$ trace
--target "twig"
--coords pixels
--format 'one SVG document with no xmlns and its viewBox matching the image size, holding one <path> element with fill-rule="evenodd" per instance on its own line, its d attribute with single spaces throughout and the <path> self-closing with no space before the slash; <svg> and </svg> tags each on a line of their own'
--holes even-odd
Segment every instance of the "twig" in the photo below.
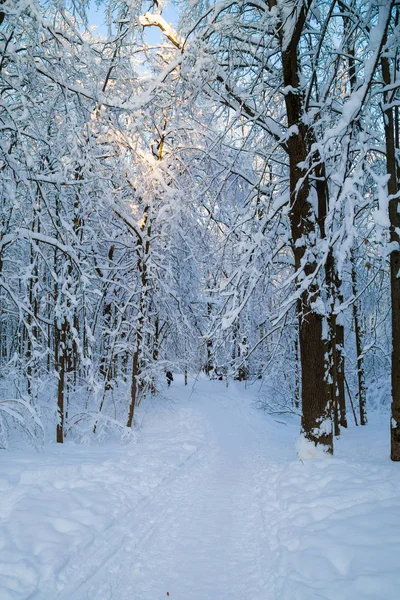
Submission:
<svg viewBox="0 0 400 600">
<path fill-rule="evenodd" d="M 344 375 L 344 379 L 346 386 L 350 402 L 352 410 L 355 423 L 356 426 L 358 426 L 357 418 L 356 415 L 352 398 L 347 380 L 347 379 Z"/>
</svg>

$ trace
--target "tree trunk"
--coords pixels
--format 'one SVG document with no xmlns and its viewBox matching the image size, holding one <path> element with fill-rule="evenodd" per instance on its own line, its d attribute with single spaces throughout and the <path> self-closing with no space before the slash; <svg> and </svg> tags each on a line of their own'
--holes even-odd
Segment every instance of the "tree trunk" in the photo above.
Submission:
<svg viewBox="0 0 400 600">
<path fill-rule="evenodd" d="M 56 434 L 56 439 L 57 443 L 63 443 L 64 439 L 65 406 L 65 377 L 66 371 L 65 367 L 66 357 L 65 358 L 67 335 L 66 336 L 67 326 L 66 320 L 64 320 L 61 329 L 62 330 L 56 330 L 55 344 L 56 342 L 55 355 L 56 367 L 58 375 L 57 396 L 58 420 Z"/>
<path fill-rule="evenodd" d="M 146 229 L 147 234 L 146 239 L 139 250 L 138 268 L 140 273 L 141 283 L 141 290 L 139 304 L 139 316 L 136 334 L 136 344 L 133 356 L 132 367 L 131 392 L 131 398 L 128 416 L 127 427 L 131 427 L 133 422 L 135 407 L 138 403 L 138 396 L 141 370 L 140 365 L 140 360 L 142 347 L 148 290 L 147 261 L 150 251 L 150 244 L 152 225 L 147 208 L 142 228 L 142 233 Z"/>
<path fill-rule="evenodd" d="M 299 335 L 297 330 L 296 335 L 294 343 L 295 365 L 295 390 L 294 405 L 296 408 L 300 408 L 301 388 L 300 372 L 299 357 Z"/>
<path fill-rule="evenodd" d="M 384 111 L 384 120 L 387 172 L 390 177 L 388 183 L 388 192 L 391 197 L 389 201 L 390 242 L 394 245 L 390 255 L 391 307 L 392 311 L 392 351 L 391 380 L 392 396 L 391 419 L 391 460 L 400 462 L 400 280 L 399 276 L 400 268 L 400 238 L 399 234 L 400 228 L 399 199 L 395 197 L 399 190 L 399 182 L 397 178 L 396 149 L 396 142 L 394 116 L 394 107 L 389 105 L 393 98 L 390 92 L 385 92 L 384 97 L 384 104 L 389 107 Z M 385 56 L 381 60 L 382 72 L 384 84 L 388 86 L 393 83 L 395 78 L 391 76 L 389 59 Z"/>
<path fill-rule="evenodd" d="M 137 347 L 133 355 L 132 368 L 131 393 L 131 399 L 128 416 L 127 427 L 132 427 L 134 415 L 135 408 L 137 403 L 138 387 L 138 379 L 140 374 L 139 363 L 139 359 L 140 347 Z"/>
<path fill-rule="evenodd" d="M 308 178 L 303 167 L 298 166 L 305 163 L 307 156 L 307 127 L 303 121 L 303 100 L 299 83 L 297 48 L 298 41 L 294 35 L 287 50 L 282 53 L 284 84 L 288 90 L 285 99 L 288 127 L 297 127 L 297 133 L 290 136 L 287 143 L 289 156 L 290 180 L 290 221 L 296 272 L 302 270 L 307 278 L 315 273 L 316 264 L 312 257 L 311 239 L 315 234 L 315 220 L 309 196 L 310 190 Z M 302 383 L 302 430 L 306 438 L 316 444 L 324 445 L 329 453 L 333 451 L 332 430 L 330 420 L 331 403 L 330 392 L 326 379 L 326 371 L 325 356 L 327 352 L 327 345 L 323 338 L 323 316 L 316 311 L 316 301 L 321 299 L 318 283 L 314 282 L 301 292 L 297 306 L 299 317 L 299 340 Z M 306 257 L 306 243 L 310 245 Z M 302 283 L 298 281 L 299 288 Z"/>
<path fill-rule="evenodd" d="M 340 322 L 335 310 L 338 301 L 340 306 L 343 302 L 341 291 L 342 283 L 338 273 L 333 248 L 330 248 L 325 267 L 326 288 L 328 295 L 328 323 L 329 327 L 327 344 L 328 348 L 328 365 L 330 378 L 334 431 L 335 436 L 340 435 L 340 426 L 347 427 L 345 396 L 344 347 L 344 327 Z M 329 204 L 329 193 L 328 182 L 325 165 L 318 151 L 314 155 L 316 180 L 315 184 L 318 203 L 318 224 L 321 238 L 325 239 L 327 235 L 326 226 Z M 313 145 L 317 141 L 314 135 L 311 131 L 309 137 Z"/>
<path fill-rule="evenodd" d="M 358 391 L 359 410 L 360 418 L 360 425 L 367 425 L 366 398 L 366 390 L 364 370 L 362 347 L 363 347 L 358 305 L 357 301 L 354 301 L 352 305 L 356 345 L 357 365 Z M 352 248 L 350 257 L 351 265 L 352 291 L 355 298 L 357 297 L 357 283 L 355 259 L 354 251 Z"/>
</svg>

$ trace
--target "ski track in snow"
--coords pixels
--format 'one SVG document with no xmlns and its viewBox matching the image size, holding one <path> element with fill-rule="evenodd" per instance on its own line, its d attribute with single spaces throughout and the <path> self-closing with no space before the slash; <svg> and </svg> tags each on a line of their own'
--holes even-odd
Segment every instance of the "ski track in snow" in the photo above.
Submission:
<svg viewBox="0 0 400 600">
<path fill-rule="evenodd" d="M 66 444 L 64 448 L 52 446 L 37 454 L 22 452 L 3 453 L 0 468 L 0 600 L 161 600 L 168 597 L 172 600 L 397 600 L 400 583 L 399 555 L 400 547 L 400 485 L 397 466 L 387 460 L 387 427 L 371 424 L 368 429 L 354 428 L 343 436 L 335 458 L 302 462 L 295 458 L 296 423 L 278 424 L 252 405 L 255 393 L 236 383 L 226 389 L 223 382 L 200 381 L 194 388 L 184 388 L 179 378 L 168 392 L 172 402 L 154 399 L 139 413 L 143 421 L 137 444 L 124 447 L 109 444 L 99 448 Z"/>
</svg>

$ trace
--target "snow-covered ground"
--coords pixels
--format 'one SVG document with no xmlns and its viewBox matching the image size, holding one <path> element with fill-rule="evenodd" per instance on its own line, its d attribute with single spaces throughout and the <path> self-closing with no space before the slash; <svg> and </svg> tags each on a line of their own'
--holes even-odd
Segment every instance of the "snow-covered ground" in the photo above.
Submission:
<svg viewBox="0 0 400 600">
<path fill-rule="evenodd" d="M 351 428 L 338 443 L 336 457 L 300 462 L 294 453 L 299 424 L 293 420 L 282 425 L 254 407 L 255 389 L 246 390 L 242 384 L 202 381 L 185 388 L 179 377 L 162 398 L 149 399 L 140 407 L 138 443 L 127 446 L 47 445 L 42 452 L 15 451 L 0 453 L 0 599 L 71 600 L 211 600 L 270 600 L 359 599 L 398 600 L 400 587 L 400 487 L 399 466 L 388 461 L 388 420 L 376 418 L 367 428 Z"/>
</svg>

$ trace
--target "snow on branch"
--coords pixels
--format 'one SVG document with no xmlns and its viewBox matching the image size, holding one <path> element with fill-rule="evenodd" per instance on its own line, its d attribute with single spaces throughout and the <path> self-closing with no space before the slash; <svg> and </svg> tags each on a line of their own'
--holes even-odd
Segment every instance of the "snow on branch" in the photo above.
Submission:
<svg viewBox="0 0 400 600">
<path fill-rule="evenodd" d="M 148 12 L 138 18 L 142 26 L 145 27 L 153 26 L 158 27 L 172 44 L 178 49 L 182 49 L 183 45 L 183 41 L 181 37 L 176 33 L 169 23 L 159 14 L 153 14 Z"/>
</svg>

